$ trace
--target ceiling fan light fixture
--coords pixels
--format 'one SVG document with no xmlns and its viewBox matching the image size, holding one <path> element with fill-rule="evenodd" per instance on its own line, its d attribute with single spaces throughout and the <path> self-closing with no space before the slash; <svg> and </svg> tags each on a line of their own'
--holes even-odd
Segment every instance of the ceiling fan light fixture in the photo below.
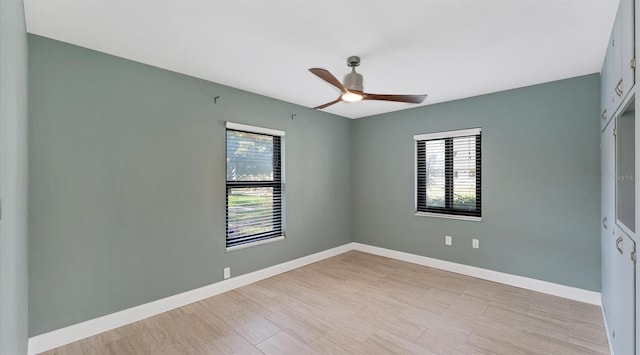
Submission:
<svg viewBox="0 0 640 355">
<path fill-rule="evenodd" d="M 343 82 L 341 82 L 326 69 L 318 68 L 310 68 L 309 71 L 329 84 L 340 90 L 341 94 L 338 98 L 325 104 L 314 107 L 314 109 L 323 109 L 340 102 L 356 102 L 364 100 L 370 100 L 387 101 L 409 103 L 417 104 L 421 103 L 426 99 L 427 95 L 402 95 L 365 93 L 363 89 L 363 76 L 354 70 L 360 63 L 360 58 L 357 56 L 352 56 L 347 59 L 347 65 L 351 68 L 351 72 L 345 75 Z"/>
<path fill-rule="evenodd" d="M 346 91 L 341 97 L 343 101 L 350 102 L 355 102 L 360 101 L 363 99 L 363 95 L 354 92 Z"/>
</svg>

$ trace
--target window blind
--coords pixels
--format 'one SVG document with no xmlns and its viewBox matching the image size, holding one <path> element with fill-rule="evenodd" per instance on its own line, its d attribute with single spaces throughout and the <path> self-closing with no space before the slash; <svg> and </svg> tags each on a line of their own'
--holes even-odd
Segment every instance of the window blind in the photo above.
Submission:
<svg viewBox="0 0 640 355">
<path fill-rule="evenodd" d="M 456 215 L 474 216 L 481 217 L 481 130 L 464 130 L 462 135 L 458 131 L 437 133 L 415 136 L 417 164 L 416 169 L 416 183 L 417 211 Z"/>
<path fill-rule="evenodd" d="M 234 129 L 227 129 L 226 162 L 226 243 L 227 247 L 231 247 L 281 236 L 283 235 L 282 173 L 281 152 L 281 137 L 276 135 L 243 131 Z"/>
</svg>

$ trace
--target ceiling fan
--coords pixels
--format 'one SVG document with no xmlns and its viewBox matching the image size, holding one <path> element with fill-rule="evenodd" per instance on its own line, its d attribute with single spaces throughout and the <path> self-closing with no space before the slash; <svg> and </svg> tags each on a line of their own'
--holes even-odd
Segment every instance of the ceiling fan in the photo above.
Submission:
<svg viewBox="0 0 640 355">
<path fill-rule="evenodd" d="M 426 99 L 427 95 L 403 95 L 373 94 L 363 92 L 363 76 L 355 71 L 355 68 L 360 65 L 360 58 L 357 56 L 352 56 L 347 59 L 347 65 L 353 70 L 344 76 L 344 84 L 342 83 L 326 69 L 318 68 L 310 68 L 309 71 L 340 90 L 340 96 L 336 99 L 332 101 L 313 108 L 316 109 L 322 109 L 342 101 L 351 102 L 355 102 L 363 100 L 376 100 L 412 103 L 416 104 L 421 103 Z"/>
</svg>

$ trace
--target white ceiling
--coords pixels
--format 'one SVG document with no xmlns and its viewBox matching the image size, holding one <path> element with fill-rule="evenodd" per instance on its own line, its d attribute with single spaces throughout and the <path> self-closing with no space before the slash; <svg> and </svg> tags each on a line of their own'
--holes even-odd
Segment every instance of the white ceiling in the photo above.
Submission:
<svg viewBox="0 0 640 355">
<path fill-rule="evenodd" d="M 313 107 L 335 99 L 339 92 L 307 71 L 311 67 L 324 67 L 340 79 L 347 73 L 346 57 L 358 54 L 363 60 L 357 71 L 364 74 L 365 92 L 395 94 L 429 94 L 425 105 L 598 72 L 601 67 L 618 2 L 614 0 L 327 0 L 320 1 L 280 0 L 24 0 L 29 32 L 304 106 Z M 366 101 L 357 103 L 339 103 L 324 110 L 338 115 L 355 118 L 416 107 L 412 104 Z"/>
</svg>

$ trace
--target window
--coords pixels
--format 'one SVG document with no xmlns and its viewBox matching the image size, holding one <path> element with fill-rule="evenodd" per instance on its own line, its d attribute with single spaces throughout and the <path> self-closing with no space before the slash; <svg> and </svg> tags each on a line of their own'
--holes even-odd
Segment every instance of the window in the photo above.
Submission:
<svg viewBox="0 0 640 355">
<path fill-rule="evenodd" d="M 243 125 L 227 122 L 226 139 L 226 245 L 228 250 L 233 248 L 284 237 L 283 220 L 283 184 L 282 149 L 284 132 L 257 127 Z"/>
<path fill-rule="evenodd" d="M 476 219 L 481 217 L 481 128 L 473 129 L 426 134 L 413 136 L 416 142 L 416 213 L 421 214 L 433 214 L 459 216 L 468 219 Z"/>
</svg>

